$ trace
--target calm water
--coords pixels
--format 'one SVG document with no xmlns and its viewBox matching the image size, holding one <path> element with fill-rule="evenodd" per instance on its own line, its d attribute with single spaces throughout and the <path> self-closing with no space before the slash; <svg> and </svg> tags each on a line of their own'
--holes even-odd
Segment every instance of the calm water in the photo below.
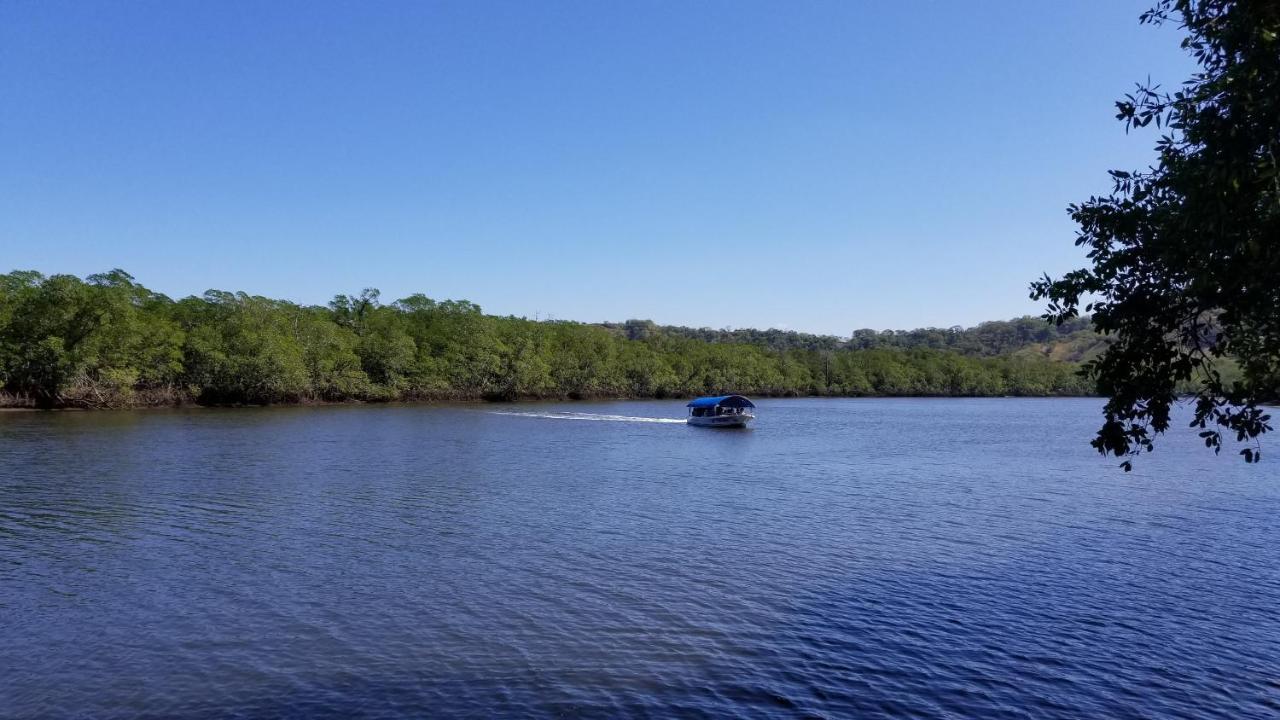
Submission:
<svg viewBox="0 0 1280 720">
<path fill-rule="evenodd" d="M 658 419 L 682 416 L 681 402 L 445 407 L 361 407 L 0 415 L 0 716 L 96 718 L 515 716 L 1010 718 L 1085 717 L 1276 717 L 1280 712 L 1280 451 L 1258 467 L 1210 455 L 1183 431 L 1127 476 L 1087 448 L 1099 404 L 1090 400 L 775 400 L 760 402 L 761 421 L 750 431 L 708 431 Z"/>
</svg>

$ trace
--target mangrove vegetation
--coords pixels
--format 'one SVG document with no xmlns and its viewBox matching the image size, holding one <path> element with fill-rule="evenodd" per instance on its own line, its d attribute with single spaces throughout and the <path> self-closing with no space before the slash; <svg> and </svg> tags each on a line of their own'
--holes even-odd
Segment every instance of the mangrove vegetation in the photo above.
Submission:
<svg viewBox="0 0 1280 720">
<path fill-rule="evenodd" d="M 486 315 L 472 302 L 434 299 L 420 294 L 385 303 L 375 289 L 336 297 L 326 306 L 305 306 L 282 300 L 216 290 L 178 300 L 150 291 L 122 269 L 83 278 L 16 270 L 0 278 L 0 405 L 91 408 L 181 404 L 250 404 L 355 401 L 589 398 L 657 398 L 735 392 L 766 396 L 1038 396 L 1090 394 L 1094 388 L 1077 374 L 1077 356 L 1100 342 L 1084 325 L 1060 327 L 1031 318 L 961 329 L 898 332 L 857 331 L 846 339 L 769 330 L 720 331 L 665 327 L 644 320 L 600 325 Z"/>
</svg>

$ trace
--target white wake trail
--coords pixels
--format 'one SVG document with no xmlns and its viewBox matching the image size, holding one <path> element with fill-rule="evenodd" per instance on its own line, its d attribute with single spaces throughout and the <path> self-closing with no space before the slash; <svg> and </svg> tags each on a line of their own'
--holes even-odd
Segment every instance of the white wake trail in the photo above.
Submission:
<svg viewBox="0 0 1280 720">
<path fill-rule="evenodd" d="M 541 412 L 491 411 L 491 414 L 510 416 L 546 419 L 587 421 L 656 423 L 663 424 L 685 424 L 687 420 L 681 419 L 631 416 L 574 412 Z"/>
</svg>

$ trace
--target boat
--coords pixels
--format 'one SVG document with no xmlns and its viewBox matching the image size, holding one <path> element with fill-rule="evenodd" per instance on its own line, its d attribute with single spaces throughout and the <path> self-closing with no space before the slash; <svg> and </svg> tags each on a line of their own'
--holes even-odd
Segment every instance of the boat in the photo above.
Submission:
<svg viewBox="0 0 1280 720">
<path fill-rule="evenodd" d="M 726 396 L 702 397 L 694 399 L 687 404 L 689 411 L 687 423 L 695 426 L 729 428 L 744 428 L 755 419 L 754 412 L 755 405 L 746 397 L 739 395 L 730 395 Z"/>
</svg>

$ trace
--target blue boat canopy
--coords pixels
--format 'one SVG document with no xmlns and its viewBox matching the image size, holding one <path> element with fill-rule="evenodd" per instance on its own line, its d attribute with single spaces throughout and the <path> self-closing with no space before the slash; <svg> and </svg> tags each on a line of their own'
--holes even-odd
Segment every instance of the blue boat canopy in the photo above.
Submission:
<svg viewBox="0 0 1280 720">
<path fill-rule="evenodd" d="M 753 408 L 756 406 L 747 398 L 740 395 L 730 395 L 728 396 L 704 397 L 696 398 L 688 403 L 686 407 L 720 407 L 743 408 Z"/>
</svg>

